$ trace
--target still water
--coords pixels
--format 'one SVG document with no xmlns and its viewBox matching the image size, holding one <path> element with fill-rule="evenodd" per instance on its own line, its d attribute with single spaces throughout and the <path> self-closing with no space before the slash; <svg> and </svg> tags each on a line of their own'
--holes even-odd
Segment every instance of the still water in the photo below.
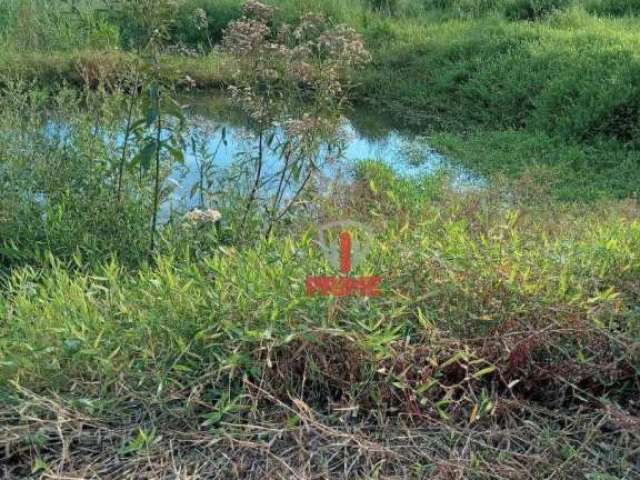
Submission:
<svg viewBox="0 0 640 480">
<path fill-rule="evenodd" d="M 182 163 L 172 165 L 165 186 L 170 192 L 160 210 L 164 221 L 172 210 L 183 211 L 205 204 L 199 192 L 206 191 L 209 197 L 220 197 L 231 186 L 237 190 L 248 189 L 255 176 L 251 170 L 255 168 L 256 134 L 248 129 L 246 119 L 223 94 L 198 94 L 178 98 L 186 114 L 186 127 L 183 133 L 184 146 Z M 359 107 L 346 112 L 341 119 L 341 140 L 338 146 L 322 146 L 318 157 L 331 157 L 333 161 L 322 164 L 314 175 L 319 184 L 350 181 L 356 162 L 364 160 L 374 160 L 386 164 L 401 176 L 416 177 L 446 172 L 453 188 L 461 190 L 485 186 L 485 180 L 430 148 L 427 139 L 391 121 L 384 113 L 368 108 Z M 263 175 L 274 178 L 283 161 L 281 150 L 265 147 L 263 161 Z M 73 128 L 61 118 L 47 122 L 46 135 L 64 144 Z M 112 145 L 114 158 L 118 158 L 124 139 L 124 118 L 116 132 L 103 132 Z M 260 194 L 266 197 L 273 193 L 269 184 L 260 185 Z"/>
<path fill-rule="evenodd" d="M 449 174 L 453 187 L 463 189 L 483 185 L 483 180 L 472 172 L 457 165 L 430 148 L 426 139 L 409 130 L 400 128 L 382 114 L 371 109 L 357 108 L 348 112 L 342 119 L 343 140 L 336 161 L 322 168 L 320 174 L 327 181 L 348 181 L 354 164 L 361 160 L 375 160 L 387 164 L 400 175 L 419 176 L 443 171 Z M 232 168 L 250 151 L 255 150 L 256 137 L 246 130 L 242 116 L 220 95 L 199 95 L 180 98 L 180 103 L 186 106 L 187 118 L 186 147 L 184 165 L 176 169 L 171 176 L 171 181 L 177 186 L 172 201 L 176 207 L 180 203 L 188 208 L 197 204 L 193 187 L 198 184 L 204 163 L 209 164 L 213 171 L 221 173 Z M 282 160 L 279 154 L 270 149 L 265 149 L 265 171 L 273 170 Z"/>
</svg>

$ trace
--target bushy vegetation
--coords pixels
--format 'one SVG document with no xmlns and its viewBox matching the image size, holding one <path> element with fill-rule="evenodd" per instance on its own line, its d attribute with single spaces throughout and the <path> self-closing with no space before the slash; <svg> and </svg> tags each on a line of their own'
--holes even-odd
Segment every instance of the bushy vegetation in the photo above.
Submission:
<svg viewBox="0 0 640 480">
<path fill-rule="evenodd" d="M 374 58 L 369 67 L 355 78 L 357 100 L 385 106 L 390 113 L 420 129 L 464 131 L 490 129 L 518 129 L 559 139 L 569 145 L 588 144 L 599 151 L 587 167 L 601 170 L 610 150 L 637 150 L 640 105 L 638 87 L 640 39 L 632 3 L 511 1 L 507 2 L 384 2 L 346 1 L 300 2 L 276 0 L 272 27 L 295 20 L 310 9 L 322 10 L 335 22 L 345 22 L 363 34 Z M 154 10 L 155 0 L 106 2 L 109 12 L 92 2 L 75 2 L 75 9 L 44 0 L 33 2 L 6 1 L 4 23 L 0 28 L 8 47 L 0 57 L 0 70 L 8 75 L 34 78 L 48 86 L 63 80 L 81 84 L 84 65 L 117 79 L 130 69 L 131 53 L 122 52 L 142 47 L 158 17 L 167 17 L 163 74 L 184 87 L 209 88 L 229 84 L 234 67 L 230 59 L 214 48 L 228 22 L 241 16 L 239 0 L 160 2 Z M 632 182 L 610 193 L 621 198 L 634 188 Z M 155 12 L 152 16 L 136 14 L 136 8 Z"/>
<path fill-rule="evenodd" d="M 434 421 L 447 423 L 457 437 L 470 425 L 479 435 L 482 463 L 461 463 L 447 471 L 473 476 L 494 475 L 492 440 L 479 434 L 492 425 L 515 422 L 515 416 L 530 416 L 560 444 L 548 451 L 539 430 L 525 448 L 516 437 L 518 429 L 504 434 L 515 442 L 504 449 L 502 467 L 518 472 L 525 460 L 543 476 L 569 455 L 574 461 L 561 468 L 562 477 L 581 470 L 626 473 L 636 460 L 622 452 L 631 447 L 634 438 L 607 435 L 581 417 L 569 437 L 548 409 L 563 407 L 566 412 L 593 411 L 604 402 L 614 409 L 597 421 L 625 429 L 624 407 L 633 409 L 638 395 L 638 323 L 636 279 L 640 272 L 638 208 L 629 203 L 602 205 L 587 213 L 581 208 L 531 206 L 518 202 L 504 208 L 499 193 L 453 194 L 434 178 L 417 181 L 398 180 L 369 163 L 358 175 L 359 181 L 340 203 L 340 211 L 354 217 L 381 214 L 373 253 L 359 271 L 384 274 L 384 292 L 378 300 L 309 298 L 304 295 L 304 277 L 328 269 L 310 240 L 314 234 L 302 221 L 296 231 L 246 248 L 218 247 L 197 264 L 178 254 L 158 259 L 156 266 L 129 277 L 117 263 L 108 263 L 89 274 L 72 274 L 55 262 L 44 274 L 28 270 L 15 271 L 1 305 L 5 320 L 1 342 L 3 382 L 15 392 L 7 400 L 12 462 L 31 449 L 46 472 L 63 445 L 54 440 L 56 417 L 64 413 L 63 439 L 97 448 L 92 434 L 76 425 L 91 417 L 98 432 L 130 432 L 119 438 L 112 436 L 107 452 L 131 473 L 141 471 L 130 458 L 143 453 L 160 459 L 169 441 L 189 445 L 201 439 L 225 438 L 238 425 L 249 424 L 259 431 L 233 434 L 252 442 L 284 441 L 300 424 L 310 428 L 323 444 L 344 435 L 350 452 L 356 452 L 363 441 L 399 453 L 392 432 L 401 425 L 419 429 Z M 351 473 L 367 477 L 377 463 L 375 449 L 359 460 Z M 416 466 L 393 459 L 379 471 L 418 475 Z M 429 449 L 408 454 L 430 472 L 436 472 Z M 584 457 L 566 452 L 592 446 L 603 452 L 586 466 Z M 336 470 L 337 465 L 323 454 L 306 468 Z M 87 453 L 72 448 L 69 468 L 80 468 Z M 256 455 L 261 469 L 268 469 L 267 458 L 245 446 L 241 455 Z M 229 438 L 214 448 L 228 454 L 235 440 Z M 178 439 L 171 431 L 188 431 L 190 438 Z M 20 434 L 26 428 L 37 431 L 37 438 Z M 284 430 L 266 435 L 258 432 L 273 427 Z M 406 211 L 407 195 L 413 195 L 412 211 Z M 107 475 L 110 461 L 98 466 Z M 36 396 L 46 390 L 52 399 Z M 192 461 L 204 462 L 197 452 Z"/>
<path fill-rule="evenodd" d="M 386 101 L 427 113 L 422 123 L 448 121 L 468 126 L 491 125 L 501 128 L 524 128 L 544 131 L 562 138 L 588 142 L 603 138 L 612 138 L 627 144 L 637 138 L 636 100 L 638 96 L 637 87 L 632 80 L 638 73 L 637 45 L 640 37 L 624 23 L 607 24 L 578 12 L 556 15 L 549 24 L 531 24 L 509 23 L 498 20 L 466 21 L 450 21 L 427 28 L 419 24 L 402 28 L 389 25 L 388 42 L 382 43 L 374 62 L 379 62 L 362 81 L 362 89 L 377 100 L 384 90 Z"/>
<path fill-rule="evenodd" d="M 0 354 L 0 476 L 11 478 L 497 478 L 624 479 L 640 475 L 640 220 L 637 198 L 640 181 L 640 36 L 636 2 L 617 0 L 275 0 L 268 5 L 237 0 L 6 0 L 0 6 Z M 430 145 L 486 180 L 461 187 L 444 168 L 412 177 L 401 175 L 386 163 L 365 158 L 349 167 L 348 181 L 325 184 L 319 175 L 345 143 L 337 121 L 353 102 L 371 105 L 398 126 L 425 134 Z M 307 296 L 305 278 L 335 273 L 317 246 L 318 223 L 345 218 L 366 224 L 374 234 L 370 252 L 353 274 L 382 276 L 381 295 L 373 298 Z M 185 137 L 185 109 L 176 100 L 178 90 L 226 88 L 244 128 L 245 149 L 223 170 L 203 137 Z M 169 203 L 186 152 L 193 154 L 200 176 L 190 189 L 191 206 Z M 202 134 L 227 143 L 224 125 Z M 266 166 L 266 151 L 277 154 L 277 164 Z"/>
<path fill-rule="evenodd" d="M 604 16 L 633 16 L 640 13 L 640 4 L 634 0 L 595 0 L 595 1 L 587 3 L 587 9 L 591 12 Z"/>
<path fill-rule="evenodd" d="M 590 201 L 607 197 L 637 198 L 640 186 L 637 151 L 623 148 L 614 142 L 597 145 L 585 145 L 579 142 L 567 142 L 542 132 L 530 132 L 514 130 L 480 130 L 466 135 L 440 132 L 430 136 L 433 146 L 487 176 L 511 177 L 520 188 L 531 183 L 538 184 L 545 193 L 564 201 Z"/>
<path fill-rule="evenodd" d="M 561 10 L 567 7 L 571 2 L 567 0 L 517 0 L 512 3 L 507 5 L 505 9 L 505 15 L 508 19 L 515 20 L 527 20 L 532 21 L 540 19 L 558 10 Z"/>
<path fill-rule="evenodd" d="M 133 194 L 115 203 L 116 192 L 112 189 L 116 161 L 117 141 L 112 137 L 95 138 L 104 129 L 118 121 L 122 100 L 121 96 L 106 96 L 99 94 L 85 98 L 92 107 L 88 112 L 84 106 L 82 96 L 74 90 L 60 91 L 55 99 L 50 99 L 46 93 L 16 82 L 6 88 L 1 99 L 3 115 L 1 120 L 2 168 L 2 190 L 0 224 L 0 264 L 4 269 L 21 264 L 39 265 L 50 254 L 68 263 L 76 254 L 89 263 L 102 260 L 108 252 L 126 262 L 138 260 L 144 252 L 146 242 L 140 228 L 133 228 L 136 223 L 147 222 L 149 205 L 144 196 L 135 199 Z M 43 118 L 41 113 L 50 108 L 62 113 L 60 117 Z M 74 110 L 68 105 L 78 105 Z"/>
</svg>

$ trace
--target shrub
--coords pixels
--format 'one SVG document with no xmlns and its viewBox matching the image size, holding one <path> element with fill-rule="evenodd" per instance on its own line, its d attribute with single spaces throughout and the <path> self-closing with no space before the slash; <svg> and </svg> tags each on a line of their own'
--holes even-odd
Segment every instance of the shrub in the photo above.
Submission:
<svg viewBox="0 0 640 480">
<path fill-rule="evenodd" d="M 108 19 L 119 27 L 121 40 L 124 48 L 141 50 L 147 46 L 154 35 L 166 40 L 175 20 L 178 4 L 175 0 L 116 0 L 107 13 Z"/>
<path fill-rule="evenodd" d="M 171 34 L 172 42 L 180 42 L 192 47 L 209 48 L 222 39 L 223 31 L 227 24 L 241 16 L 242 1 L 234 0 L 213 1 L 209 0 L 187 0 L 179 5 Z"/>
<path fill-rule="evenodd" d="M 99 21 L 89 32 L 87 40 L 87 46 L 93 49 L 102 50 L 118 49 L 121 44 L 120 33 L 117 26 L 105 21 Z"/>
<path fill-rule="evenodd" d="M 398 0 L 367 0 L 368 2 L 369 8 L 375 11 L 386 14 L 392 15 L 396 12 L 398 5 Z"/>
<path fill-rule="evenodd" d="M 1 144 L 2 174 L 0 180 L 4 194 L 0 200 L 0 264 L 3 270 L 27 263 L 33 266 L 43 266 L 49 253 L 64 262 L 71 262 L 74 257 L 83 265 L 94 264 L 109 258 L 119 258 L 123 264 L 133 266 L 142 263 L 148 241 L 149 195 L 137 185 L 132 174 L 127 175 L 127 187 L 120 201 L 115 201 L 114 182 L 117 154 L 113 154 L 114 143 L 118 144 L 105 127 L 111 122 L 118 122 L 122 98 L 118 94 L 109 97 L 88 93 L 81 97 L 79 93 L 65 88 L 51 98 L 46 91 L 27 89 L 24 84 L 12 83 L 5 88 L 0 100 L 3 111 Z M 63 127 L 55 117 L 44 122 L 36 112 L 51 107 L 66 119 Z M 72 107 L 81 104 L 81 98 L 94 107 L 91 112 L 80 111 Z"/>
<path fill-rule="evenodd" d="M 253 0 L 248 0 L 243 7 L 243 16 L 225 29 L 222 45 L 224 51 L 233 56 L 239 67 L 230 87 L 233 100 L 246 113 L 249 125 L 255 132 L 253 153 L 248 156 L 246 164 L 251 165 L 247 177 L 246 210 L 239 223 L 239 230 L 243 230 L 248 219 L 256 216 L 255 199 L 264 194 L 264 185 L 275 185 L 271 207 L 261 207 L 266 215 L 266 228 L 269 233 L 275 222 L 282 218 L 315 181 L 323 165 L 334 160 L 331 145 L 337 143 L 341 132 L 339 118 L 341 110 L 349 100 L 349 86 L 350 74 L 364 65 L 371 59 L 360 35 L 345 24 L 334 25 L 324 15 L 308 13 L 296 25 L 283 24 L 275 34 L 271 26 L 274 11 L 272 7 Z M 276 152 L 280 161 L 275 174 L 266 172 L 263 164 L 266 148 Z M 272 147 L 273 139 L 279 137 L 280 147 Z M 285 200 L 285 192 L 289 189 L 296 193 Z"/>
<path fill-rule="evenodd" d="M 604 16 L 635 16 L 640 14 L 640 1 L 636 0 L 595 0 L 586 2 L 586 7 L 589 12 Z"/>
<path fill-rule="evenodd" d="M 533 21 L 544 17 L 557 10 L 561 10 L 565 8 L 570 4 L 571 0 L 515 0 L 505 6 L 505 14 L 508 19 L 513 20 L 524 20 Z"/>
<path fill-rule="evenodd" d="M 428 10 L 436 9 L 441 11 L 445 17 L 477 17 L 482 16 L 494 10 L 500 4 L 502 0 L 423 0 L 424 8 Z"/>
</svg>

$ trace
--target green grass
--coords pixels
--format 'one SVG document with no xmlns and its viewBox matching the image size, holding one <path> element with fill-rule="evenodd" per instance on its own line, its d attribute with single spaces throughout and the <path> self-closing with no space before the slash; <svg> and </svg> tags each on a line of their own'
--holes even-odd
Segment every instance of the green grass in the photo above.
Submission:
<svg viewBox="0 0 640 480">
<path fill-rule="evenodd" d="M 27 448 L 50 469 L 59 453 L 45 420 L 59 408 L 70 417 L 101 425 L 96 431 L 132 432 L 117 439 L 120 453 L 159 455 L 160 438 L 174 438 L 174 429 L 209 439 L 217 438 L 241 424 L 280 429 L 321 419 L 329 430 L 342 428 L 341 407 L 359 407 L 348 422 L 374 432 L 404 417 L 418 428 L 430 419 L 463 427 L 471 422 L 480 433 L 509 417 L 509 383 L 527 416 L 538 412 L 540 429 L 547 420 L 562 437 L 561 426 L 546 419 L 561 394 L 566 408 L 606 401 L 631 408 L 639 390 L 634 378 L 640 368 L 640 359 L 631 345 L 640 339 L 640 319 L 635 308 L 639 294 L 634 282 L 640 272 L 640 225 L 633 205 L 605 203 L 586 211 L 578 207 L 518 204 L 505 208 L 494 193 L 454 194 L 428 178 L 422 184 L 401 182 L 370 166 L 361 173 L 362 188 L 353 195 L 350 215 L 357 217 L 362 200 L 370 196 L 364 216 L 381 219 L 372 225 L 377 233 L 371 255 L 358 273 L 383 275 L 383 295 L 373 300 L 313 298 L 304 296 L 304 277 L 329 271 L 311 240 L 315 233 L 300 223 L 297 231 L 260 241 L 248 248 L 219 247 L 200 262 L 185 262 L 180 251 L 131 276 L 114 262 L 86 274 L 69 272 L 55 261 L 46 271 L 17 270 L 0 298 L 1 395 L 5 398 L 4 416 L 18 422 L 14 408 L 29 409 L 40 421 L 41 443 L 15 429 L 8 451 L 20 456 Z M 546 451 L 543 462 L 531 456 L 539 474 L 558 469 L 561 478 L 593 469 L 624 472 L 634 468 L 628 459 L 616 463 L 604 456 L 562 467 L 562 452 Z M 409 213 L 401 199 L 415 189 L 429 190 Z M 491 465 L 460 466 L 469 475 L 492 475 Z M 528 456 L 517 441 L 505 454 Z M 537 452 L 542 438 L 535 436 L 526 444 Z M 72 464 L 84 461 L 80 450 L 74 449 Z M 616 449 L 618 441 L 594 435 Z M 84 442 L 94 445 L 96 438 L 86 433 Z M 48 392 L 48 404 L 34 392 Z M 261 444 L 265 439 L 250 433 L 248 437 Z M 495 461 L 495 453 L 477 453 Z M 380 442 L 366 434 L 361 441 Z M 518 465 L 504 457 L 503 465 Z M 597 400 L 605 388 L 606 400 Z M 363 459 L 375 462 L 370 452 Z"/>
<path fill-rule="evenodd" d="M 622 148 L 615 142 L 588 145 L 567 142 L 557 137 L 551 137 L 543 132 L 530 132 L 519 130 L 476 130 L 463 135 L 450 133 L 435 133 L 429 138 L 433 147 L 471 169 L 497 181 L 501 176 L 514 182 L 517 188 L 537 189 L 560 200 L 568 201 L 590 201 L 601 198 L 638 198 L 640 186 L 640 157 L 637 151 Z"/>
<path fill-rule="evenodd" d="M 386 22 L 385 39 L 376 44 L 373 66 L 361 81 L 361 93 L 398 108 L 400 114 L 407 110 L 424 124 L 440 123 L 457 125 L 460 129 L 482 124 L 500 128 L 525 128 L 544 131 L 578 141 L 590 141 L 601 136 L 614 138 L 623 143 L 633 142 L 637 135 L 636 101 L 638 93 L 632 80 L 638 73 L 639 64 L 637 55 L 640 37 L 632 24 L 610 20 L 595 19 L 577 11 L 556 16 L 545 24 L 515 23 L 493 18 L 474 20 L 453 20 L 427 26 L 419 22 L 397 24 Z"/>
<path fill-rule="evenodd" d="M 0 186 L 0 463 L 7 478 L 95 477 L 100 478 L 293 478 L 508 478 L 611 479 L 638 476 L 640 341 L 640 226 L 637 199 L 640 182 L 640 36 L 637 3 L 629 0 L 522 0 L 345 1 L 279 0 L 275 23 L 293 20 L 312 6 L 361 31 L 374 60 L 354 78 L 354 99 L 383 112 L 388 120 L 427 134 L 433 147 L 490 179 L 488 187 L 457 191 L 443 172 L 417 179 L 398 178 L 391 169 L 370 160 L 355 165 L 354 183 L 314 202 L 313 212 L 293 210 L 268 239 L 247 225 L 235 232 L 243 208 L 230 201 L 217 227 L 189 230 L 176 219 L 162 229 L 158 257 L 147 261 L 150 191 L 136 168 L 126 172 L 124 199 L 114 201 L 113 176 L 119 156 L 116 145 L 132 69 L 140 59 L 134 47 L 145 35 L 147 17 L 124 17 L 98 12 L 101 2 L 80 2 L 77 15 L 57 1 L 7 1 L 0 4 Z M 172 11 L 168 42 L 174 45 L 160 58 L 160 78 L 176 88 L 218 89 L 228 84 L 235 71 L 230 59 L 211 49 L 228 21 L 239 15 L 240 1 L 185 0 Z M 336 218 L 362 221 L 375 231 L 371 254 L 355 273 L 382 276 L 382 295 L 372 299 L 307 297 L 303 286 L 307 275 L 333 274 L 315 244 L 315 220 Z M 72 135 L 65 145 L 43 134 L 43 122 L 53 113 L 64 115 Z M 207 31 L 194 29 L 193 14 L 198 7 L 206 13 Z"/>
</svg>

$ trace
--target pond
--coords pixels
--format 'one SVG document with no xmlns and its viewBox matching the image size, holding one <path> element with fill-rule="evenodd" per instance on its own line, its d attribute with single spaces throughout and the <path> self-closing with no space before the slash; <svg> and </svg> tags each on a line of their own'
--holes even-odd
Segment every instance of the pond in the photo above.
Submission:
<svg viewBox="0 0 640 480">
<path fill-rule="evenodd" d="M 233 106 L 225 94 L 208 94 L 183 95 L 177 101 L 184 106 L 186 124 L 183 133 L 184 146 L 182 163 L 172 165 L 165 183 L 166 200 L 161 207 L 161 220 L 167 220 L 172 211 L 183 212 L 209 203 L 205 198 L 222 198 L 231 190 L 246 195 L 255 176 L 256 133 L 247 129 L 246 117 Z M 454 189 L 463 190 L 485 186 L 484 179 L 452 161 L 430 148 L 427 139 L 391 121 L 385 114 L 370 108 L 357 107 L 350 110 L 341 118 L 341 141 L 335 144 L 325 144 L 319 149 L 318 157 L 331 157 L 331 161 L 318 164 L 313 180 L 327 190 L 333 183 L 350 181 L 353 177 L 353 167 L 358 161 L 373 160 L 386 164 L 400 176 L 415 177 L 442 172 L 446 173 Z M 277 183 L 278 174 L 283 162 L 282 150 L 265 146 L 263 158 L 263 177 L 272 179 L 260 185 L 260 194 L 264 199 L 273 196 Z M 72 128 L 61 116 L 48 121 L 45 128 L 47 136 L 63 143 L 67 142 Z M 105 142 L 112 145 L 114 159 L 118 157 L 124 141 L 124 111 L 115 131 L 103 131 Z M 285 190 L 282 195 L 286 198 L 294 192 Z M 281 136 L 282 130 L 276 130 L 277 136 Z"/>
<path fill-rule="evenodd" d="M 343 140 L 335 161 L 323 167 L 320 172 L 326 182 L 337 181 L 349 181 L 353 165 L 359 160 L 376 160 L 388 165 L 401 176 L 417 176 L 444 171 L 448 173 L 454 188 L 463 189 L 481 186 L 484 182 L 478 175 L 457 165 L 429 147 L 425 138 L 391 123 L 387 116 L 370 108 L 357 107 L 348 112 L 342 119 Z M 176 186 L 171 202 L 177 207 L 181 202 L 182 207 L 190 208 L 198 204 L 197 195 L 193 194 L 195 186 L 199 183 L 204 163 L 209 162 L 217 173 L 231 169 L 246 152 L 255 149 L 255 137 L 246 131 L 244 118 L 220 95 L 201 95 L 187 95 L 179 99 L 185 107 L 187 114 L 186 148 L 184 166 L 174 171 L 170 178 Z M 265 149 L 265 171 L 272 169 L 281 162 L 281 155 L 270 149 Z"/>
</svg>

